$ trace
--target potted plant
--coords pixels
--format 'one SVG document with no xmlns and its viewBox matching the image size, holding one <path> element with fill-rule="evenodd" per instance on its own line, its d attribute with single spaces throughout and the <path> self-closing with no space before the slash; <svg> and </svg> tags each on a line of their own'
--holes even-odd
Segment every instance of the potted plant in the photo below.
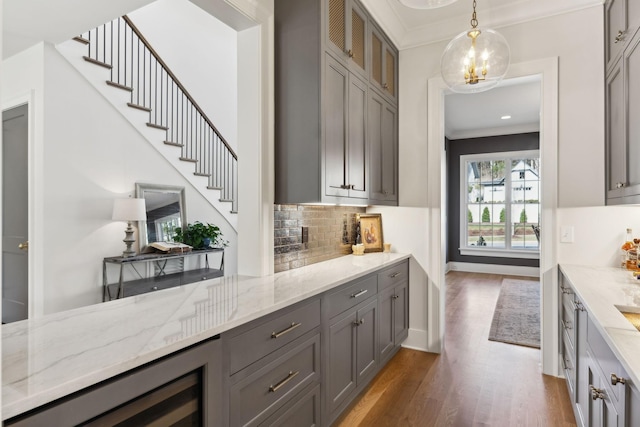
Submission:
<svg viewBox="0 0 640 427">
<path fill-rule="evenodd" d="M 207 223 L 207 225 L 197 221 L 192 224 L 188 224 L 184 227 L 177 227 L 175 230 L 175 240 L 193 247 L 193 249 L 203 249 L 211 247 L 226 247 L 229 242 L 221 238 L 223 235 L 218 226 Z"/>
</svg>

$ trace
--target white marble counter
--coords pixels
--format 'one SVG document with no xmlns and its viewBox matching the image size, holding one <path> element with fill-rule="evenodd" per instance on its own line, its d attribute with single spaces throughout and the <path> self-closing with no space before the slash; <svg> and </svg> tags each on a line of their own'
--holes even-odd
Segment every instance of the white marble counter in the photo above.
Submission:
<svg viewBox="0 0 640 427">
<path fill-rule="evenodd" d="M 640 388 L 640 333 L 620 312 L 616 307 L 628 307 L 633 311 L 640 311 L 640 280 L 633 278 L 631 272 L 619 268 L 579 266 L 575 265 L 561 265 L 560 269 L 569 280 L 590 316 L 615 354 L 619 359 L 630 378 L 636 386 Z"/>
<path fill-rule="evenodd" d="M 7 419 L 151 361 L 318 294 L 401 260 L 409 258 L 407 254 L 370 253 L 363 256 L 350 255 L 261 278 L 237 276 L 224 277 L 151 293 L 94 305 L 2 326 L 2 418 Z"/>
</svg>

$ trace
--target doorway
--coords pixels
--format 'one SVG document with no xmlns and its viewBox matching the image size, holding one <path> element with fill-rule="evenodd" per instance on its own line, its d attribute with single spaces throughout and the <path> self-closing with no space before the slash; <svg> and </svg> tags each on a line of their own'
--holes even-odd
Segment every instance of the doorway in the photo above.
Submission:
<svg viewBox="0 0 640 427">
<path fill-rule="evenodd" d="M 541 75 L 542 95 L 541 99 L 540 146 L 542 187 L 541 194 L 542 212 L 539 219 L 543 226 L 540 232 L 540 247 L 541 315 L 542 320 L 541 333 L 542 367 L 543 373 L 556 376 L 559 372 L 558 365 L 557 297 L 556 293 L 557 283 L 556 255 L 554 238 L 555 222 L 555 215 L 557 208 L 557 182 L 558 82 L 558 58 L 547 58 L 526 63 L 512 64 L 507 78 Z M 430 258 L 428 296 L 428 324 L 429 348 L 441 351 L 444 342 L 445 320 L 445 295 L 446 291 L 445 274 L 446 246 L 442 243 L 446 235 L 446 211 L 440 207 L 446 206 L 446 176 L 444 143 L 444 99 L 447 89 L 442 78 L 438 77 L 428 81 L 428 147 L 429 192 L 428 205 L 431 215 L 428 232 L 431 237 L 429 244 Z"/>
<path fill-rule="evenodd" d="M 2 323 L 8 323 L 29 318 L 29 279 L 28 274 L 29 268 L 28 253 L 29 247 L 28 210 L 28 106 L 26 104 L 3 111 L 2 164 L 2 266 Z"/>
</svg>

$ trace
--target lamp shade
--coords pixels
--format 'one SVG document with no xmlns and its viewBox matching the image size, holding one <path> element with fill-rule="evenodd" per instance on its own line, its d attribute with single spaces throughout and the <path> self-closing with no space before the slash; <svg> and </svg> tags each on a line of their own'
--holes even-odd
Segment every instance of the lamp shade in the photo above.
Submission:
<svg viewBox="0 0 640 427">
<path fill-rule="evenodd" d="M 123 198 L 119 199 L 114 200 L 112 219 L 118 221 L 141 221 L 146 220 L 146 211 L 145 200 L 140 198 Z"/>
<path fill-rule="evenodd" d="M 443 79 L 452 91 L 459 93 L 474 93 L 486 91 L 496 86 L 507 73 L 510 59 L 510 51 L 508 43 L 502 35 L 491 29 L 475 28 L 462 32 L 447 45 L 441 59 L 441 71 Z"/>
<path fill-rule="evenodd" d="M 433 9 L 449 5 L 457 1 L 458 0 L 399 0 L 401 4 L 407 7 L 417 9 Z"/>
</svg>

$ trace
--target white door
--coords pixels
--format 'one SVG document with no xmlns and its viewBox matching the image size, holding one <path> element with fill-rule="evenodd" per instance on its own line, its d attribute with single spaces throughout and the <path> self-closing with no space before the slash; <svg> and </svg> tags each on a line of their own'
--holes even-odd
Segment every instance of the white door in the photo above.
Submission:
<svg viewBox="0 0 640 427">
<path fill-rule="evenodd" d="M 26 104 L 3 112 L 2 161 L 2 228 L 3 232 L 2 241 L 2 323 L 7 323 L 28 318 L 28 108 Z"/>
</svg>

